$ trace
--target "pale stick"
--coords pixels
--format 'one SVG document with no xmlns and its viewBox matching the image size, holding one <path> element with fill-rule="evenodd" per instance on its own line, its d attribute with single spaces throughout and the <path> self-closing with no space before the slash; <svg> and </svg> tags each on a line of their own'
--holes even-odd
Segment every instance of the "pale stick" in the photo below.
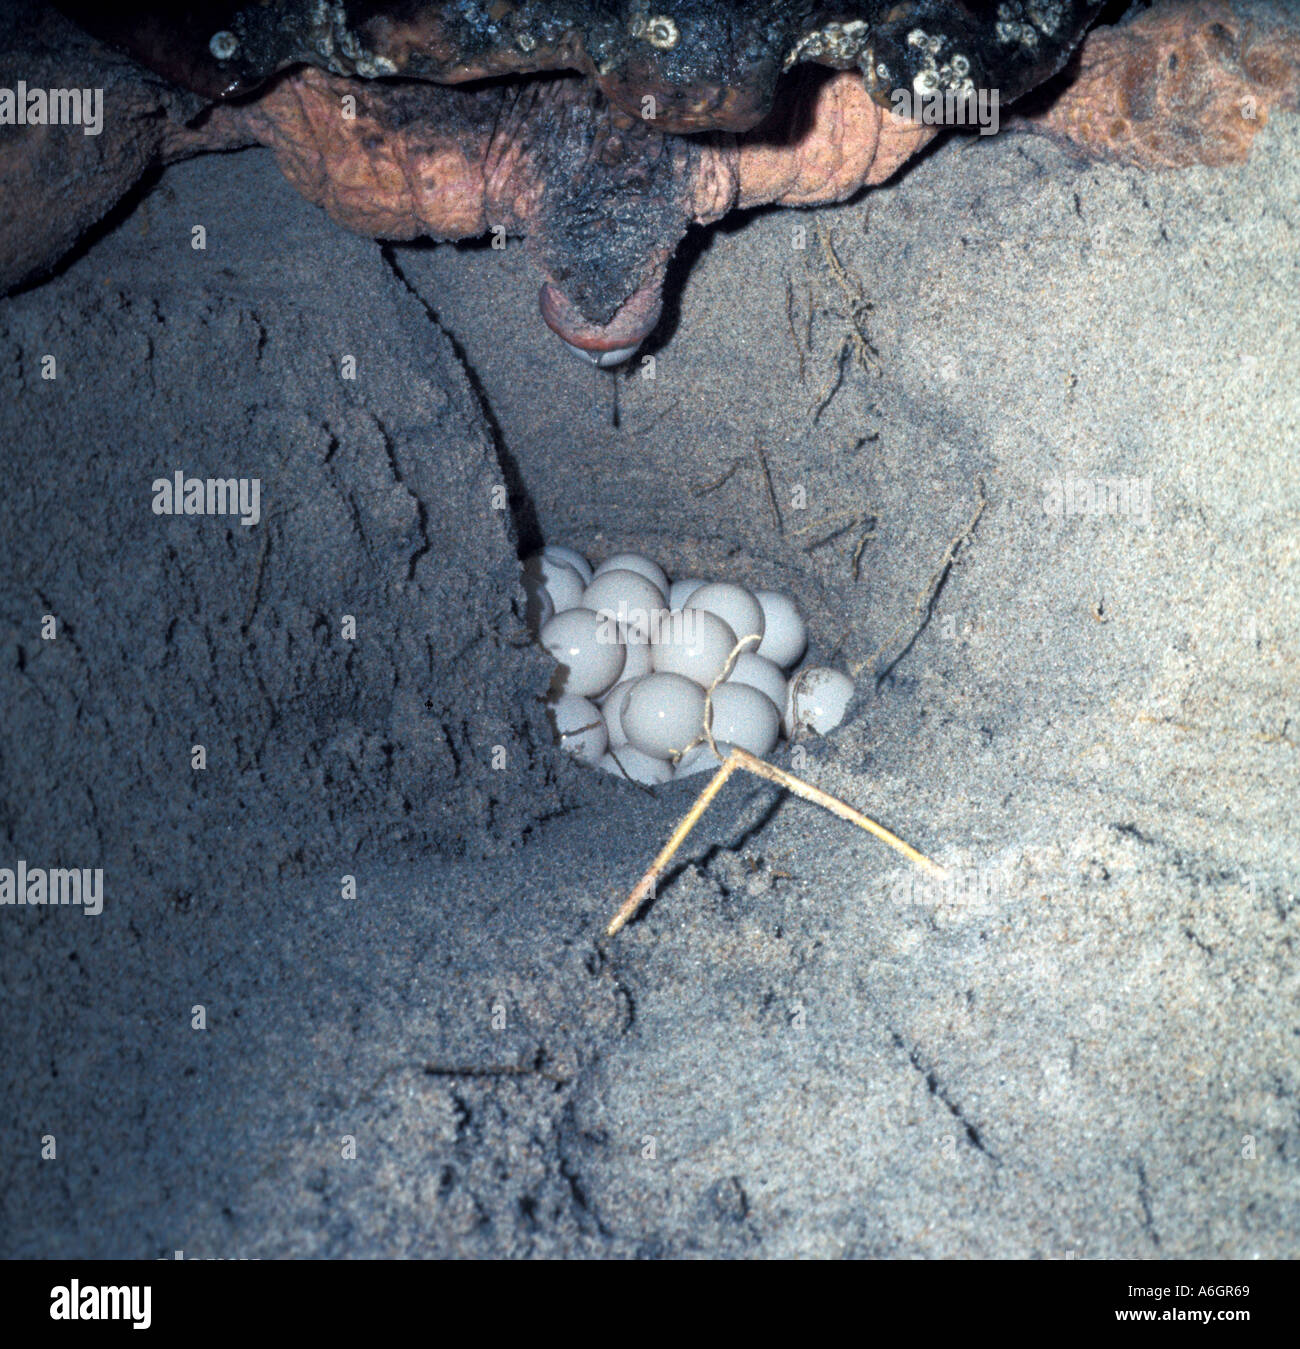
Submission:
<svg viewBox="0 0 1300 1349">
<path fill-rule="evenodd" d="M 653 893 L 656 885 L 674 855 L 732 773 L 739 767 L 786 788 L 802 798 L 821 806 L 842 819 L 864 830 L 897 851 L 928 874 L 942 879 L 947 875 L 943 868 L 898 837 L 845 802 L 740 748 L 732 748 L 726 759 L 674 831 L 668 842 L 631 892 L 606 929 L 606 936 L 615 936 Z"/>
<path fill-rule="evenodd" d="M 739 764 L 734 750 L 707 785 L 675 830 L 649 869 L 633 889 L 607 928 L 606 935 L 611 937 L 617 934 L 653 892 L 659 878 L 675 853 L 706 809 Z"/>
</svg>

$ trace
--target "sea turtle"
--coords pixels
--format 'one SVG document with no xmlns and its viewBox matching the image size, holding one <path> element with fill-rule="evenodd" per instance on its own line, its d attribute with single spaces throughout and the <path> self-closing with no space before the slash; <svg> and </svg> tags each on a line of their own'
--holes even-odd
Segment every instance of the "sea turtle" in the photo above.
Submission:
<svg viewBox="0 0 1300 1349">
<path fill-rule="evenodd" d="M 12 209 L 0 226 L 0 288 L 7 290 L 43 274 L 154 165 L 210 149 L 266 144 L 293 185 L 345 227 L 388 240 L 521 235 L 544 278 L 539 301 L 544 321 L 579 354 L 601 366 L 626 361 L 658 323 L 666 265 L 690 224 L 714 221 L 736 207 L 830 203 L 889 177 L 950 120 L 1007 121 L 1000 109 L 1016 100 L 1033 103 L 1011 123 L 1059 137 L 1086 153 L 1155 167 L 1240 160 L 1273 108 L 1295 108 L 1300 81 L 1300 20 L 1281 0 L 1168 0 L 1126 8 L 1096 0 L 618 0 L 249 0 L 174 7 L 157 0 L 104 8 L 87 0 L 62 0 L 57 13 L 35 0 L 14 0 L 16 16 L 0 58 L 3 89 L 103 86 L 110 109 L 101 139 L 5 115 L 0 91 L 0 184 Z M 1090 28 L 1101 12 L 1119 23 Z"/>
</svg>

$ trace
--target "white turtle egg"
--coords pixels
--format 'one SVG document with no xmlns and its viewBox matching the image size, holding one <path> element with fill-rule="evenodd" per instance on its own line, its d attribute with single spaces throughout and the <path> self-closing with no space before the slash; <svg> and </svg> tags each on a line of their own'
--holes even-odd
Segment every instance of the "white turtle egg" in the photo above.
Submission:
<svg viewBox="0 0 1300 1349">
<path fill-rule="evenodd" d="M 649 642 L 629 639 L 625 643 L 626 656 L 624 669 L 621 676 L 623 680 L 630 680 L 652 673 L 652 656 Z"/>
<path fill-rule="evenodd" d="M 704 580 L 693 578 L 684 578 L 672 582 L 669 589 L 668 598 L 669 608 L 674 611 L 682 608 L 693 593 L 705 584 Z"/>
<path fill-rule="evenodd" d="M 705 698 L 703 688 L 680 673 L 654 673 L 639 680 L 626 696 L 621 713 L 623 730 L 632 746 L 656 758 L 665 759 L 681 751 L 701 733 Z"/>
<path fill-rule="evenodd" d="M 628 744 L 628 738 L 622 727 L 622 713 L 627 695 L 638 680 L 631 679 L 621 681 L 602 697 L 599 702 L 606 724 L 610 748 L 615 748 Z"/>
<path fill-rule="evenodd" d="M 713 691 L 711 729 L 715 740 L 729 742 L 761 758 L 769 753 L 776 743 L 781 727 L 781 716 L 777 706 L 766 694 L 746 684 L 736 684 L 727 682 Z"/>
<path fill-rule="evenodd" d="M 614 569 L 597 575 L 583 593 L 582 602 L 584 607 L 613 617 L 618 624 L 619 638 L 643 642 L 649 639 L 655 620 L 654 616 L 666 610 L 664 594 L 652 581 L 641 574 L 627 569 Z"/>
<path fill-rule="evenodd" d="M 547 706 L 547 714 L 557 738 L 563 748 L 584 763 L 595 765 L 599 763 L 607 748 L 607 736 L 605 724 L 599 709 L 587 698 L 573 694 L 564 694 Z"/>
<path fill-rule="evenodd" d="M 574 568 L 583 580 L 584 585 L 589 584 L 592 578 L 593 570 L 587 559 L 578 551 L 564 545 L 550 544 L 543 547 L 542 554 L 549 559 L 566 563 Z"/>
<path fill-rule="evenodd" d="M 653 582 L 665 598 L 668 593 L 669 587 L 668 578 L 662 568 L 652 560 L 640 554 L 625 552 L 616 554 L 606 559 L 595 568 L 594 576 L 599 577 L 608 571 L 617 570 L 630 570 L 644 576 Z"/>
<path fill-rule="evenodd" d="M 757 649 L 757 654 L 788 670 L 801 658 L 807 646 L 807 630 L 803 619 L 790 597 L 777 592 L 758 591 L 755 596 L 763 611 L 765 624 L 763 640 Z"/>
<path fill-rule="evenodd" d="M 787 711 L 788 732 L 792 737 L 797 730 L 808 729 L 825 736 L 842 722 L 854 693 L 854 682 L 841 672 L 823 667 L 807 667 L 792 679 Z"/>
<path fill-rule="evenodd" d="M 750 686 L 765 694 L 779 710 L 786 706 L 788 690 L 787 681 L 781 668 L 771 661 L 750 651 L 745 651 L 739 656 L 726 682 Z"/>
<path fill-rule="evenodd" d="M 579 572 L 568 562 L 547 558 L 544 553 L 537 553 L 525 559 L 524 566 L 525 577 L 541 581 L 551 596 L 557 613 L 579 607 L 585 584 Z"/>
<path fill-rule="evenodd" d="M 715 614 L 726 622 L 735 634 L 738 640 L 752 634 L 761 639 L 764 634 L 765 622 L 763 611 L 754 595 L 742 586 L 726 582 L 712 582 L 699 587 L 683 604 L 683 611 L 690 609 L 701 609 Z M 755 642 L 745 649 L 757 651 L 760 643 Z"/>
<path fill-rule="evenodd" d="M 730 752 L 732 746 L 720 740 L 715 740 L 721 758 L 717 757 L 707 742 L 695 746 L 689 750 L 679 759 L 674 771 L 674 780 L 705 772 L 713 773 L 717 771 L 723 760 Z"/>
<path fill-rule="evenodd" d="M 552 687 L 557 693 L 578 695 L 586 697 L 604 692 L 618 680 L 625 662 L 625 652 L 622 643 L 610 639 L 609 626 L 593 611 L 583 608 L 574 608 L 555 614 L 540 631 L 540 642 L 559 665 Z"/>
<path fill-rule="evenodd" d="M 600 766 L 613 774 L 643 785 L 657 785 L 673 779 L 673 767 L 663 760 L 644 753 L 630 745 L 624 745 L 606 753 L 600 762 Z"/>
<path fill-rule="evenodd" d="M 688 608 L 671 615 L 661 623 L 657 640 L 651 643 L 652 662 L 656 672 L 684 675 L 703 688 L 709 686 L 721 673 L 736 642 L 734 631 L 725 621 L 708 610 Z"/>
</svg>

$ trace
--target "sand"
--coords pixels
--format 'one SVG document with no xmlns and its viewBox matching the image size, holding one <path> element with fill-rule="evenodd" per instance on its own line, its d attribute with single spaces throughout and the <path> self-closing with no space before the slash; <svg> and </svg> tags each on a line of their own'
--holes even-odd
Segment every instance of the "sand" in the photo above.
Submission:
<svg viewBox="0 0 1300 1349">
<path fill-rule="evenodd" d="M 9 857 L 106 869 L 104 914 L 11 908 L 0 915 L 4 975 L 3 1254 L 13 1256 L 553 1255 L 1283 1257 L 1297 1254 L 1296 637 L 1300 603 L 1300 476 L 1296 471 L 1300 119 L 1275 118 L 1244 167 L 1163 175 L 1081 164 L 1031 136 L 946 141 L 891 184 L 835 209 L 757 213 L 692 237 L 676 269 L 669 327 L 618 380 L 580 366 L 536 318 L 536 278 L 519 246 L 381 246 L 342 233 L 290 191 L 260 150 L 176 166 L 121 224 L 49 283 L 0 304 L 5 563 L 4 834 Z M 805 773 L 953 868 L 953 886 L 933 888 L 867 837 L 757 781 L 730 783 L 644 917 L 611 942 L 600 931 L 702 780 L 648 792 L 570 763 L 548 743 L 541 705 L 548 662 L 527 643 L 514 559 L 543 538 L 601 554 L 643 548 L 670 569 L 791 590 L 810 616 L 814 657 L 854 672 L 860 693 L 849 723 L 808 750 Z M 154 516 L 149 483 L 171 472 L 261 476 L 261 523 Z"/>
</svg>

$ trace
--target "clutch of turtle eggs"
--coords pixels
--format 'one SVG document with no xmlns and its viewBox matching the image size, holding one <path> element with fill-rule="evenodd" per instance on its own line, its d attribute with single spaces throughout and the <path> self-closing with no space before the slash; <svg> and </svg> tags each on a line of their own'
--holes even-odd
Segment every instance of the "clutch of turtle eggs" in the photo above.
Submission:
<svg viewBox="0 0 1300 1349">
<path fill-rule="evenodd" d="M 823 735 L 841 723 L 853 694 L 853 681 L 838 671 L 820 667 L 795 668 L 808 645 L 805 622 L 790 597 L 725 581 L 673 580 L 653 560 L 634 553 L 616 553 L 593 569 L 585 557 L 571 548 L 551 544 L 524 562 L 527 621 L 557 665 L 547 700 L 548 716 L 559 743 L 580 760 L 647 786 L 719 767 L 704 731 L 708 690 L 714 743 L 724 757 L 734 745 L 762 758 L 771 752 L 782 735 L 791 740 L 806 729 Z M 719 682 L 738 643 L 749 639 L 724 679 Z"/>
</svg>

